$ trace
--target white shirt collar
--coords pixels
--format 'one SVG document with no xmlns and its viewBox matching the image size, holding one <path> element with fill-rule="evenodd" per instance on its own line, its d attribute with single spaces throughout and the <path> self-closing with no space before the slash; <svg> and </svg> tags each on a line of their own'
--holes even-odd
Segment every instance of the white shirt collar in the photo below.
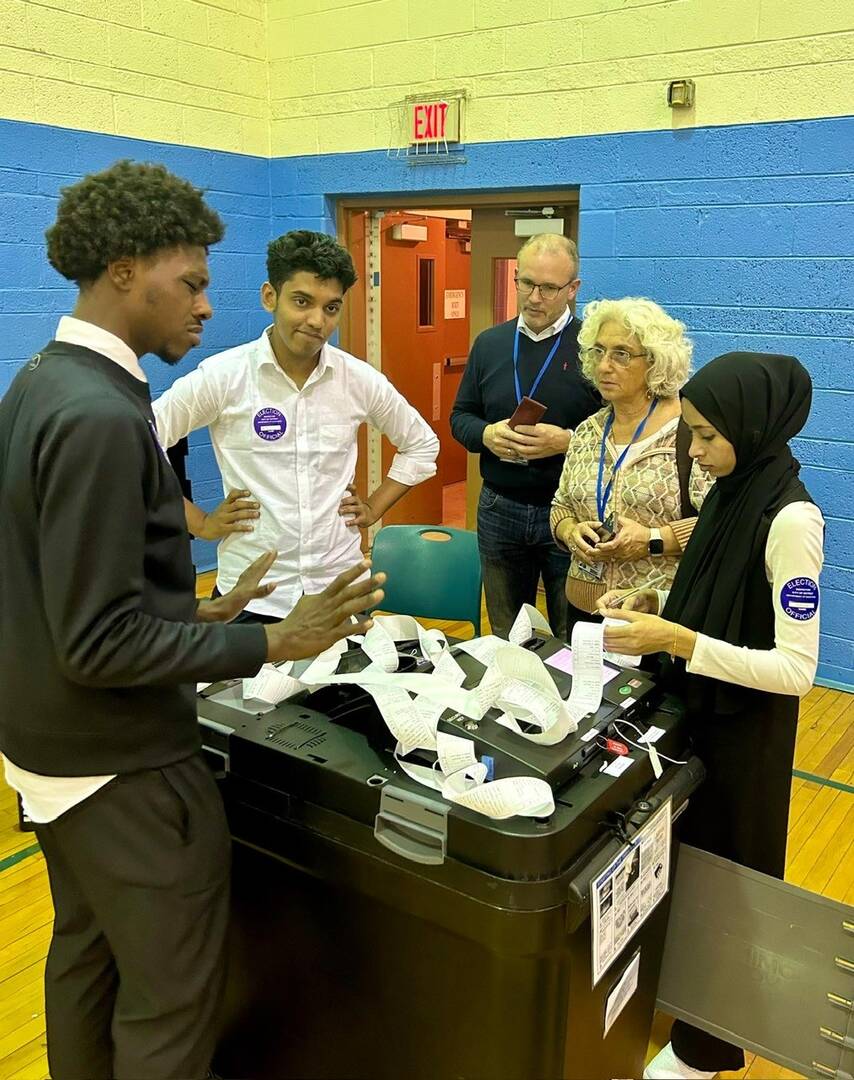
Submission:
<svg viewBox="0 0 854 1080">
<path fill-rule="evenodd" d="M 270 338 L 272 326 L 268 326 L 262 333 L 257 342 L 256 358 L 258 366 L 270 364 L 276 367 L 289 382 L 294 383 L 277 362 Z M 333 356 L 328 343 L 324 343 L 320 351 L 318 364 L 306 382 L 305 387 L 317 381 L 326 374 L 327 370 L 331 369 Z"/>
<path fill-rule="evenodd" d="M 141 382 L 148 383 L 147 378 L 139 363 L 139 358 L 126 342 L 110 332 L 89 322 L 69 316 L 64 316 L 60 319 L 55 336 L 55 340 L 89 349 L 111 359 Z"/>
<path fill-rule="evenodd" d="M 520 332 L 534 341 L 540 341 L 556 335 L 560 333 L 572 318 L 569 306 L 567 306 L 559 318 L 552 324 L 540 332 L 536 332 L 530 329 L 526 324 L 521 314 L 517 322 L 517 326 Z"/>
</svg>

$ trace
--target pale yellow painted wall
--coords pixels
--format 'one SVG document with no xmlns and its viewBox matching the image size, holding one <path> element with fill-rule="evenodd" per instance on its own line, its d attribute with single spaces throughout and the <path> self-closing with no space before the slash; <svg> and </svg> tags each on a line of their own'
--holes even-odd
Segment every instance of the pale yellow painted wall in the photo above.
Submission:
<svg viewBox="0 0 854 1080">
<path fill-rule="evenodd" d="M 411 93 L 441 93 L 464 87 L 470 92 L 465 135 L 469 142 L 667 128 L 675 124 L 726 124 L 844 115 L 854 112 L 854 3 L 848 0 L 533 0 L 300 0 L 268 0 L 272 147 L 274 156 L 388 147 L 390 138 L 388 105 Z M 665 83 L 678 76 L 695 78 L 698 104 L 690 114 L 673 113 L 665 104 Z"/>
<path fill-rule="evenodd" d="M 0 0 L 0 117 L 268 156 L 269 152 L 269 107 L 265 1 L 261 0 Z"/>
<path fill-rule="evenodd" d="M 725 124 L 854 114 L 854 4 L 849 0 L 542 0 L 526 5 L 517 0 L 0 0 L 0 113 L 2 117 L 256 154 L 286 155 L 382 148 L 392 139 L 388 106 L 412 92 L 440 93 L 463 87 L 470 93 L 464 134 L 469 142 L 664 128 L 674 124 Z M 693 77 L 697 84 L 698 106 L 689 114 L 671 112 L 664 103 L 664 84 L 674 77 Z"/>
</svg>

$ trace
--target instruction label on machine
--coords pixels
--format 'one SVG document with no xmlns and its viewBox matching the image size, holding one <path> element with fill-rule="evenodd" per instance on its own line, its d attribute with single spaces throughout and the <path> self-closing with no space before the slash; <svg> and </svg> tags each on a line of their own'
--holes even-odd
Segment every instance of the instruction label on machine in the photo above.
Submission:
<svg viewBox="0 0 854 1080">
<path fill-rule="evenodd" d="M 594 881 L 591 890 L 592 976 L 594 987 L 633 937 L 668 891 L 669 883 L 672 818 L 672 802 L 668 799 Z"/>
</svg>

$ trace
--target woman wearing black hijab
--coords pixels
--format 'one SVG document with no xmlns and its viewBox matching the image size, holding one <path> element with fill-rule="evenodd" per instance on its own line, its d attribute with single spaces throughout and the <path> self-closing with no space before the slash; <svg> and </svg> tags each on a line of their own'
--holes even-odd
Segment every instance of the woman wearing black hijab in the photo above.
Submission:
<svg viewBox="0 0 854 1080">
<path fill-rule="evenodd" d="M 671 684 L 686 700 L 695 753 L 707 766 L 707 778 L 687 810 L 681 835 L 685 842 L 772 876 L 783 878 L 791 777 L 800 697 L 810 689 L 816 671 L 819 630 L 819 576 L 823 558 L 823 517 L 798 477 L 799 465 L 787 445 L 808 420 L 812 381 L 795 357 L 733 352 L 709 362 L 682 389 L 682 415 L 692 432 L 690 456 L 717 480 L 703 506 L 668 596 L 651 591 L 627 599 L 625 609 L 618 609 L 620 592 L 610 592 L 599 601 L 603 615 L 621 623 L 605 624 L 605 648 L 624 654 L 670 653 Z M 701 1078 L 744 1067 L 742 1050 L 678 1020 L 672 1028 L 671 1043 L 649 1064 L 645 1078 Z"/>
</svg>

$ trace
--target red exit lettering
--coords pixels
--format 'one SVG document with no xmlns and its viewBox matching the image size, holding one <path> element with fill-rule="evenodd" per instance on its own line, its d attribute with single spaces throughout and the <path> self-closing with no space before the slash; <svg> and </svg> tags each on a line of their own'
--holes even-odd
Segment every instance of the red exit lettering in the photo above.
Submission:
<svg viewBox="0 0 854 1080">
<path fill-rule="evenodd" d="M 448 108 L 448 102 L 439 102 L 435 103 L 419 103 L 414 106 L 413 129 L 413 141 L 442 140 L 446 138 L 446 120 Z"/>
</svg>

